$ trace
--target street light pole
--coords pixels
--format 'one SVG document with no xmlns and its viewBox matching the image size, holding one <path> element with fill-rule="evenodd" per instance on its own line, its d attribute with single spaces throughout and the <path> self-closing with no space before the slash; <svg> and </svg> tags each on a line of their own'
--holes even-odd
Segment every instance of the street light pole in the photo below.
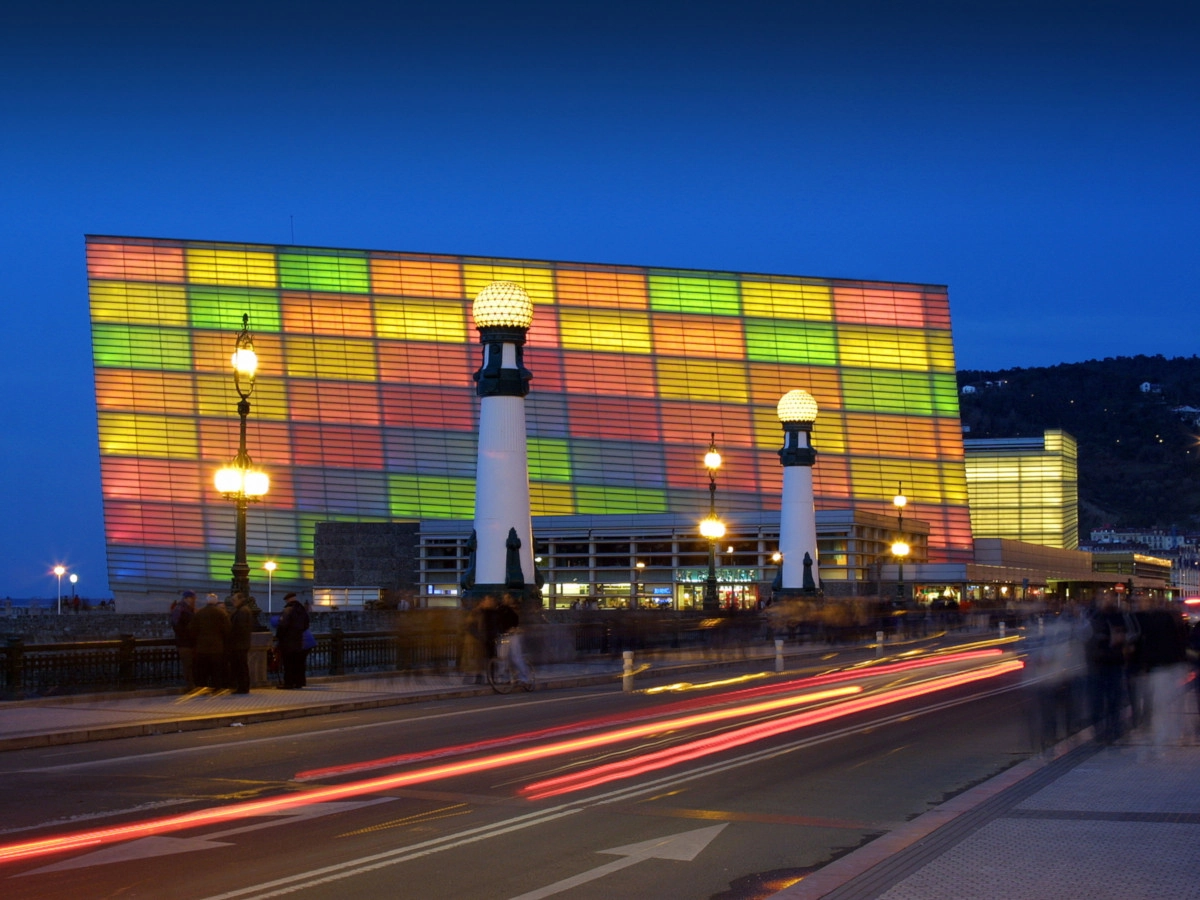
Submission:
<svg viewBox="0 0 1200 900">
<path fill-rule="evenodd" d="M 57 576 L 57 614 L 61 616 L 61 586 L 62 576 L 66 573 L 66 568 L 60 564 L 54 567 L 52 571 Z"/>
<path fill-rule="evenodd" d="M 715 475 L 722 463 L 722 458 L 715 445 L 715 432 L 710 435 L 710 445 L 704 457 L 704 462 L 709 478 L 710 507 L 708 516 L 701 522 L 700 532 L 709 542 L 708 572 L 705 587 L 703 606 L 704 610 L 711 612 L 719 609 L 718 581 L 716 571 L 716 561 L 717 543 L 725 534 L 725 526 L 717 516 L 715 502 L 716 484 Z"/>
<path fill-rule="evenodd" d="M 898 567 L 897 598 L 903 604 L 906 599 L 905 595 L 903 566 L 904 560 L 911 550 L 910 545 L 904 540 L 903 525 L 903 510 L 907 503 L 907 499 L 902 490 L 902 483 L 899 483 L 897 493 L 892 502 L 897 511 L 898 521 L 898 533 L 897 538 L 891 546 L 891 550 L 897 561 Z"/>
<path fill-rule="evenodd" d="M 277 569 L 277 565 L 274 560 L 269 560 L 263 565 L 268 574 L 268 587 L 267 610 L 269 616 L 272 609 L 272 592 L 273 572 Z"/>
<path fill-rule="evenodd" d="M 73 573 L 68 577 L 72 587 L 72 596 L 74 599 L 77 595 L 76 587 L 79 577 L 76 573 Z"/>
<path fill-rule="evenodd" d="M 235 559 L 231 569 L 232 578 L 231 591 L 249 596 L 249 567 L 246 559 L 247 525 L 246 521 L 248 502 L 259 500 L 269 489 L 269 479 L 265 472 L 254 469 L 247 448 L 247 421 L 250 410 L 249 398 L 254 389 L 257 358 L 248 326 L 248 314 L 243 314 L 243 328 L 237 336 L 232 362 L 236 390 L 240 398 L 237 408 L 240 421 L 238 453 L 232 463 L 216 472 L 215 484 L 218 490 L 235 503 L 236 513 L 235 540 Z"/>
</svg>

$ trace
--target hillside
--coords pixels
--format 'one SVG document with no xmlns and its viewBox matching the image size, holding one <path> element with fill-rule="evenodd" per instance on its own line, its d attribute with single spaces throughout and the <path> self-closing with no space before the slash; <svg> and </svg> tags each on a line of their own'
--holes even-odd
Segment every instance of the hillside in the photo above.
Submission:
<svg viewBox="0 0 1200 900">
<path fill-rule="evenodd" d="M 1080 535 L 1082 540 L 1096 526 L 1176 528 L 1189 531 L 1200 530 L 1200 425 L 1172 410 L 1181 406 L 1200 407 L 1200 357 L 1174 358 L 1135 356 L 1035 368 L 1021 368 L 991 372 L 964 370 L 958 373 L 961 413 L 967 438 L 1039 436 L 1046 428 L 1062 428 L 1074 436 L 1079 446 Z M 1142 383 L 1156 384 L 1160 392 L 1142 392 Z M 961 393 L 967 384 L 975 387 L 975 393 Z"/>
</svg>

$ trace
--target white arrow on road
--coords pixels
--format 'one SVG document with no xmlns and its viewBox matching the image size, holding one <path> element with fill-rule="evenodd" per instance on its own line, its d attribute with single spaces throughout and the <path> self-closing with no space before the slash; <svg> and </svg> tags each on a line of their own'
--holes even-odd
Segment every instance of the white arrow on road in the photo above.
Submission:
<svg viewBox="0 0 1200 900">
<path fill-rule="evenodd" d="M 653 858 L 683 861 L 692 861 L 729 823 L 718 825 L 605 850 L 597 852 L 623 857 L 618 860 L 511 899 L 513 900 L 539 900 L 621 870 L 644 860 Z"/>
</svg>

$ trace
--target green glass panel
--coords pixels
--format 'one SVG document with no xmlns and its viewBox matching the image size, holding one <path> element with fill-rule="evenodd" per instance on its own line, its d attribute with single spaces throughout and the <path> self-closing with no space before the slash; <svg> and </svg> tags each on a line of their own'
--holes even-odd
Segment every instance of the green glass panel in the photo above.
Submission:
<svg viewBox="0 0 1200 900">
<path fill-rule="evenodd" d="M 663 274 L 651 274 L 648 281 L 651 308 L 656 311 L 705 314 L 740 315 L 740 303 L 738 283 L 732 280 L 682 276 Z"/>
<path fill-rule="evenodd" d="M 368 293 L 370 289 L 369 269 L 367 258 L 314 254 L 279 254 L 280 283 L 282 288 L 291 290 L 354 293 Z"/>
<path fill-rule="evenodd" d="M 530 437 L 527 442 L 529 479 L 533 481 L 570 481 L 572 477 L 572 470 L 568 443 L 566 439 Z"/>
<path fill-rule="evenodd" d="M 928 374 L 923 373 L 880 370 L 845 369 L 842 376 L 844 407 L 847 411 L 885 412 L 918 415 L 933 415 L 934 409 Z"/>
<path fill-rule="evenodd" d="M 241 330 L 243 314 L 249 314 L 249 325 L 251 332 L 279 332 L 281 328 L 281 318 L 278 292 L 271 290 L 236 287 L 188 287 L 189 318 L 193 327 L 234 332 Z"/>
<path fill-rule="evenodd" d="M 833 324 L 796 322 L 778 320 L 748 319 L 745 323 L 747 355 L 750 360 L 801 364 L 837 365 L 837 350 L 835 330 Z"/>
<path fill-rule="evenodd" d="M 938 415 L 954 416 L 956 419 L 959 415 L 958 390 L 956 376 L 952 374 L 932 374 L 931 379 L 931 387 L 933 407 Z"/>
<path fill-rule="evenodd" d="M 609 514 L 666 512 L 668 508 L 665 491 L 651 489 L 596 486 L 576 486 L 576 502 L 578 514 Z"/>
<path fill-rule="evenodd" d="M 389 476 L 389 504 L 393 516 L 401 517 L 424 518 L 468 519 L 474 517 L 475 483 L 474 478 L 460 478 L 394 474 Z"/>
<path fill-rule="evenodd" d="M 165 370 L 190 370 L 192 366 L 190 336 L 187 330 L 113 324 L 98 324 L 93 326 L 93 349 L 95 366 Z"/>
</svg>

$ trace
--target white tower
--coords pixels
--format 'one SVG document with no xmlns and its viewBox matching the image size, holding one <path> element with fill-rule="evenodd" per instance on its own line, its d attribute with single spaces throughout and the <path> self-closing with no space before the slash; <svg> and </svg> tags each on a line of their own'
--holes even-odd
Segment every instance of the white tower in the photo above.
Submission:
<svg viewBox="0 0 1200 900">
<path fill-rule="evenodd" d="M 507 592 L 534 602 L 540 597 L 533 556 L 524 401 L 532 375 L 523 365 L 523 348 L 533 317 L 533 303 L 522 286 L 509 282 L 493 282 L 476 295 L 471 312 L 483 347 L 483 363 L 474 376 L 480 401 L 475 514 L 469 565 L 462 583 L 465 599 L 472 604 L 489 593 L 498 597 Z"/>
<path fill-rule="evenodd" d="M 776 588 L 785 593 L 798 592 L 815 593 L 819 587 L 813 472 L 816 452 L 811 443 L 811 433 L 818 411 L 815 399 L 805 390 L 791 390 L 778 401 L 777 413 L 785 432 L 784 446 L 779 452 L 784 471 L 781 509 L 779 550 L 782 556 Z M 805 565 L 806 556 L 810 564 Z"/>
</svg>

